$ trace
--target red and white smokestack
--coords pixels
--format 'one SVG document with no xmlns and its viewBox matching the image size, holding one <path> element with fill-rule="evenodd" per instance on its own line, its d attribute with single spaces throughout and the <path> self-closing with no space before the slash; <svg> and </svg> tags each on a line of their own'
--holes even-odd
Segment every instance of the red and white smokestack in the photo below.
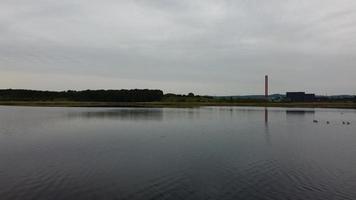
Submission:
<svg viewBox="0 0 356 200">
<path fill-rule="evenodd" d="M 268 86 L 269 88 L 268 83 L 269 85 L 268 80 L 268 75 L 266 75 L 265 78 L 265 97 L 267 100 L 269 95 L 268 92 L 269 89 Z"/>
</svg>

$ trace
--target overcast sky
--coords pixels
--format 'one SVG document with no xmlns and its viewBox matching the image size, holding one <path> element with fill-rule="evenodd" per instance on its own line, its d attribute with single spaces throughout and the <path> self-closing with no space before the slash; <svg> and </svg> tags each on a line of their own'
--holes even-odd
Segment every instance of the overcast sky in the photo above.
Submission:
<svg viewBox="0 0 356 200">
<path fill-rule="evenodd" d="M 270 76 L 271 93 L 283 93 L 287 91 L 300 91 L 315 92 L 319 94 L 356 94 L 356 0 L 182 0 L 18 0 L 0 0 L 0 88 L 16 88 L 57 90 L 80 89 L 158 88 L 167 92 L 182 93 L 193 92 L 198 94 L 223 95 L 262 94 L 265 73 Z"/>
</svg>

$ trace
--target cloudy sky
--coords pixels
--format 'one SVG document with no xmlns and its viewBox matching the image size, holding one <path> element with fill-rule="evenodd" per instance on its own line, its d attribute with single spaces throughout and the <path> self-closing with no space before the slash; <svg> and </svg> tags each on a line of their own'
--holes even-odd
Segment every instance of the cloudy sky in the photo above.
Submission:
<svg viewBox="0 0 356 200">
<path fill-rule="evenodd" d="M 265 74 L 269 74 L 272 93 L 282 93 L 286 91 L 306 91 L 321 94 L 356 94 L 356 0 L 166 0 L 0 0 L 0 88 L 17 88 L 57 90 L 80 89 L 158 88 L 168 92 L 183 93 L 192 92 L 200 94 L 221 95 L 263 94 L 263 79 Z"/>
</svg>

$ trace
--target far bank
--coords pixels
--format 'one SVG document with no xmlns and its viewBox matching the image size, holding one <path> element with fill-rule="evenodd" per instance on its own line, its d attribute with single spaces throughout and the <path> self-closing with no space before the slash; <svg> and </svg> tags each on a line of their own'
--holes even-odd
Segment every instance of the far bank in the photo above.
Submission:
<svg viewBox="0 0 356 200">
<path fill-rule="evenodd" d="M 169 102 L 165 101 L 149 102 L 99 102 L 65 101 L 0 101 L 0 105 L 5 106 L 24 106 L 47 107 L 136 107 L 159 108 L 171 107 L 176 108 L 188 108 L 210 106 L 226 106 L 265 107 L 279 107 L 302 108 L 328 108 L 351 109 L 356 109 L 356 103 L 352 102 Z"/>
</svg>

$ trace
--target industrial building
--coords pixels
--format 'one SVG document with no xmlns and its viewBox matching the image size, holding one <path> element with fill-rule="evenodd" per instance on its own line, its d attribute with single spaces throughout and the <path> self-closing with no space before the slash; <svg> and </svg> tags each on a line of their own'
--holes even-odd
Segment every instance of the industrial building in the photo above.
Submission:
<svg viewBox="0 0 356 200">
<path fill-rule="evenodd" d="M 303 92 L 288 92 L 286 93 L 286 97 L 289 101 L 296 102 L 310 102 L 315 101 L 315 94 L 310 94 Z"/>
</svg>

